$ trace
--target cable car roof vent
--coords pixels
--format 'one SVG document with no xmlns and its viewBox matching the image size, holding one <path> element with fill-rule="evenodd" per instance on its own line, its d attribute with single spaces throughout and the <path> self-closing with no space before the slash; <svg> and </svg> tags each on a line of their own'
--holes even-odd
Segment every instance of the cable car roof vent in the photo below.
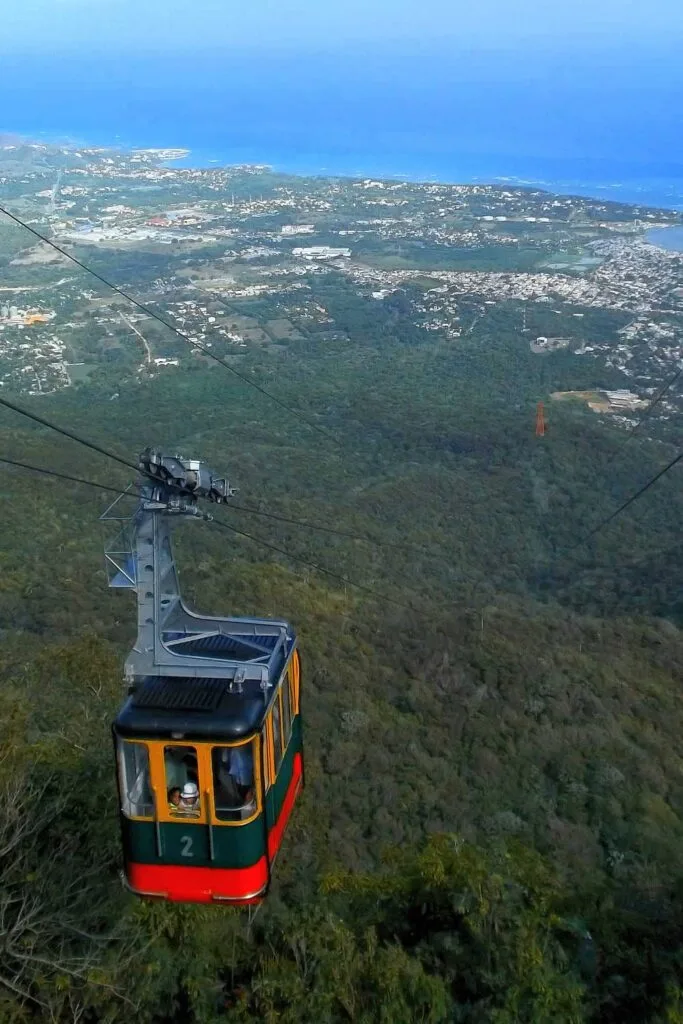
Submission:
<svg viewBox="0 0 683 1024">
<path fill-rule="evenodd" d="M 225 680 L 206 679 L 170 680 L 159 677 L 148 680 L 133 696 L 133 706 L 140 708 L 191 711 L 215 711 L 219 707 L 225 691 Z"/>
</svg>

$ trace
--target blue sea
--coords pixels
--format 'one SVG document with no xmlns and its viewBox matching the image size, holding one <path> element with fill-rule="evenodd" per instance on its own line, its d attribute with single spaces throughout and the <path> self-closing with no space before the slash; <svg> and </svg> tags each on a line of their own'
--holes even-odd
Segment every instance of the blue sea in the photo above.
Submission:
<svg viewBox="0 0 683 1024">
<path fill-rule="evenodd" d="M 554 191 L 683 210 L 683 75 L 678 52 L 600 53 L 584 51 L 455 53 L 445 47 L 441 52 L 319 53 L 240 53 L 89 55 L 43 54 L 39 61 L 17 53 L 0 59 L 0 131 L 37 139 L 133 147 L 179 147 L 191 150 L 185 164 L 198 166 L 247 162 L 269 164 L 282 171 L 310 175 L 384 176 L 407 180 L 536 184 Z"/>
<path fill-rule="evenodd" d="M 673 227 L 658 228 L 651 230 L 646 233 L 647 241 L 669 251 L 676 252 L 683 252 L 683 228 L 677 226 Z"/>
</svg>

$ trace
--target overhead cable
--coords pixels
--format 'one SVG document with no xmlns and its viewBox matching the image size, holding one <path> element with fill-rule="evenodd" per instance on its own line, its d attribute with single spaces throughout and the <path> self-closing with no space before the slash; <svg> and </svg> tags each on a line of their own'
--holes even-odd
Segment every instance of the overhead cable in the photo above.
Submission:
<svg viewBox="0 0 683 1024">
<path fill-rule="evenodd" d="M 428 551 L 418 545 L 403 544 L 376 540 L 370 537 L 320 524 L 313 523 L 275 513 L 265 511 L 249 506 L 244 506 L 231 501 L 224 506 L 227 510 L 260 516 L 310 530 L 324 532 L 377 546 L 417 552 L 424 555 L 429 555 Z"/>
<path fill-rule="evenodd" d="M 54 470 L 25 463 L 21 461 L 0 457 L 0 463 L 20 468 L 48 476 L 118 494 L 122 494 L 122 488 L 102 484 L 82 478 L 70 475 Z M 138 493 L 134 491 L 131 493 Z"/>
<path fill-rule="evenodd" d="M 683 362 L 677 371 L 673 374 L 669 380 L 664 383 L 649 404 L 646 409 L 633 427 L 629 431 L 619 450 L 623 449 L 645 421 L 649 418 L 655 408 L 662 400 L 666 393 L 683 374 Z"/>
<path fill-rule="evenodd" d="M 595 527 L 568 549 L 569 554 L 584 544 L 615 519 L 627 508 L 637 500 L 645 493 L 662 477 L 678 463 L 683 459 L 683 452 L 679 452 L 669 463 L 625 501 L 613 512 L 599 523 Z"/>
<path fill-rule="evenodd" d="M 125 459 L 93 442 L 86 439 L 12 402 L 0 395 L 0 405 L 20 414 L 43 426 L 47 427 L 74 441 L 131 469 L 136 472 L 140 472 L 139 466 L 135 463 Z"/>
<path fill-rule="evenodd" d="M 239 512 L 256 515 L 308 529 L 326 532 L 382 547 L 417 551 L 423 554 L 429 554 L 417 545 L 407 545 L 384 541 L 376 541 L 369 537 L 320 524 L 316 524 L 230 502 L 226 507 Z M 118 462 L 137 473 L 142 472 L 139 466 L 96 444 L 0 396 L 0 404 L 99 453 Z"/>
<path fill-rule="evenodd" d="M 377 541 L 361 535 L 339 530 L 329 527 L 281 516 L 245 506 L 236 505 L 231 501 L 223 505 L 225 511 L 235 511 L 246 514 L 263 516 L 311 530 L 320 530 L 344 537 L 360 541 L 378 547 L 390 546 L 400 548 L 407 547 L 402 545 L 393 545 Z M 122 488 L 100 483 L 20 461 L 0 456 L 0 463 L 98 489 L 118 494 L 122 494 Z M 128 493 L 140 496 L 140 492 L 132 487 Z M 153 481 L 157 480 L 152 476 Z"/>
<path fill-rule="evenodd" d="M 331 578 L 362 591 L 382 601 L 391 603 L 406 610 L 413 611 L 408 606 L 363 584 L 357 582 L 336 572 L 302 557 L 294 554 L 261 538 L 240 530 L 223 521 L 213 518 L 213 525 L 223 528 L 299 563 L 303 564 Z M 111 492 L 122 494 L 121 489 L 80 478 L 42 467 L 35 466 L 21 461 L 0 457 L 0 462 L 9 465 L 24 469 L 44 475 Z M 134 489 L 130 493 L 140 495 Z"/>
<path fill-rule="evenodd" d="M 270 543 L 262 538 L 251 535 L 234 527 L 222 520 L 214 519 L 214 525 L 221 527 L 273 551 L 315 570 L 344 584 L 364 592 L 381 601 L 390 603 L 412 613 L 414 609 L 407 605 L 375 590 L 363 584 L 358 583 L 351 579 L 335 572 L 327 568 Z"/>
<path fill-rule="evenodd" d="M 238 371 L 226 361 L 196 340 L 192 340 L 174 324 L 94 270 L 53 241 L 4 207 L 0 205 L 0 212 L 42 241 L 140 310 L 169 329 L 191 348 L 198 349 L 226 369 L 244 383 L 253 388 L 291 415 L 297 418 L 311 429 L 340 446 L 341 442 L 332 434 L 307 418 L 257 383 Z"/>
</svg>

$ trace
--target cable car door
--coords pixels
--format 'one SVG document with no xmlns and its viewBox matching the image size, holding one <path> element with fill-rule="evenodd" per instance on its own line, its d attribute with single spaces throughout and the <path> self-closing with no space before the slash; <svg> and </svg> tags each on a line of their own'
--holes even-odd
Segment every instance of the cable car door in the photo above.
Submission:
<svg viewBox="0 0 683 1024">
<path fill-rule="evenodd" d="M 164 861 L 181 865 L 206 865 L 214 859 L 213 832 L 211 821 L 211 806 L 210 777 L 204 764 L 200 748 L 193 744 L 181 743 L 166 743 L 163 749 L 164 790 L 155 790 L 158 820 L 162 821 L 160 858 Z"/>
</svg>

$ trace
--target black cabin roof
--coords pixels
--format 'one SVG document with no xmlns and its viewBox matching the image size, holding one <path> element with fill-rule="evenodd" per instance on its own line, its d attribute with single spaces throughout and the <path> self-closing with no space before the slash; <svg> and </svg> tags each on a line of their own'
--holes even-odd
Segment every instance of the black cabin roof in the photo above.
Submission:
<svg viewBox="0 0 683 1024">
<path fill-rule="evenodd" d="M 229 690 L 229 680 L 215 678 L 149 677 L 139 683 L 120 711 L 115 723 L 115 731 L 126 738 L 170 738 L 172 733 L 182 733 L 184 738 L 200 740 L 237 740 L 257 731 L 262 723 L 275 691 L 270 685 L 265 694 L 258 680 L 245 680 L 241 685 L 241 692 Z"/>
</svg>

